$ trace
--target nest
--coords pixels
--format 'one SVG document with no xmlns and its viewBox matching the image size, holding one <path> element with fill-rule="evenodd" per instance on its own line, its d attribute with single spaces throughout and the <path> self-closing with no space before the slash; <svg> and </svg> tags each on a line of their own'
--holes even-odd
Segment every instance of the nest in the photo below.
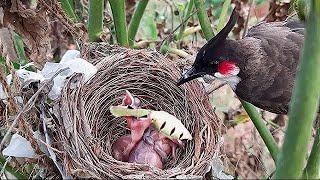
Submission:
<svg viewBox="0 0 320 180">
<path fill-rule="evenodd" d="M 195 81 L 179 87 L 175 84 L 181 73 L 176 62 L 170 61 L 160 54 L 152 50 L 134 50 L 101 44 L 86 44 L 82 55 L 98 67 L 98 72 L 88 81 L 84 83 L 82 75 L 78 74 L 73 75 L 65 84 L 59 104 L 61 125 L 55 136 L 55 147 L 65 153 L 58 154 L 63 163 L 67 173 L 80 178 L 126 178 L 130 179 L 137 178 L 202 178 L 209 169 L 215 152 L 220 152 L 217 142 L 219 141 L 221 121 L 217 119 L 207 96 L 200 84 Z M 187 142 L 184 149 L 179 148 L 176 159 L 171 159 L 162 170 L 153 167 L 145 171 L 147 165 L 135 164 L 118 161 L 112 157 L 112 144 L 121 136 L 129 132 L 124 119 L 113 117 L 108 110 L 110 106 L 120 104 L 127 89 L 134 95 L 141 99 L 143 108 L 166 111 L 174 115 L 183 122 L 192 135 L 193 140 Z"/>
</svg>

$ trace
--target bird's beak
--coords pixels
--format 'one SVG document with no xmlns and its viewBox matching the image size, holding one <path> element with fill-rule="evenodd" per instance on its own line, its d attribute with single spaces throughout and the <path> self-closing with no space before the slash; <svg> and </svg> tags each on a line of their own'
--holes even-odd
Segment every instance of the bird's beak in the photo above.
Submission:
<svg viewBox="0 0 320 180">
<path fill-rule="evenodd" d="M 206 73 L 202 72 L 197 72 L 197 70 L 193 67 L 191 67 L 191 68 L 187 70 L 187 71 L 183 73 L 180 79 L 178 80 L 177 85 L 180 86 L 180 85 L 196 78 L 200 77 Z"/>
</svg>

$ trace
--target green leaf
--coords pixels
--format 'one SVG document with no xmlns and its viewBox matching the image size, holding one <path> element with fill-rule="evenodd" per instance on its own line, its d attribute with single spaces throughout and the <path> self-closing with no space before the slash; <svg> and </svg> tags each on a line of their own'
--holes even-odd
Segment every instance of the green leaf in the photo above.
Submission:
<svg viewBox="0 0 320 180">
<path fill-rule="evenodd" d="M 16 50 L 19 58 L 20 63 L 18 64 L 24 65 L 28 63 L 28 61 L 26 57 L 24 49 L 25 47 L 23 42 L 20 36 L 17 34 L 13 32 L 13 36 L 15 47 Z"/>
<path fill-rule="evenodd" d="M 5 169 L 6 171 L 10 173 L 18 179 L 28 179 L 26 175 L 22 172 L 12 167 L 8 164 L 6 159 L 1 155 L 0 156 L 0 167 L 1 169 Z"/>
<path fill-rule="evenodd" d="M 146 115 L 150 114 L 151 110 L 143 109 L 130 109 L 126 106 L 111 106 L 110 109 L 111 114 L 115 116 L 116 117 L 130 116 L 139 117 L 148 116 Z"/>
<path fill-rule="evenodd" d="M 18 63 L 14 61 L 12 62 L 14 69 L 20 69 L 21 65 Z"/>
<path fill-rule="evenodd" d="M 79 22 L 79 18 L 75 13 L 74 8 L 74 4 L 70 4 L 70 2 L 73 3 L 69 0 L 58 0 L 58 1 L 61 6 L 63 10 L 69 18 L 71 18 L 73 22 Z"/>
<path fill-rule="evenodd" d="M 174 116 L 164 111 L 155 111 L 144 109 L 129 109 L 128 106 L 111 106 L 110 109 L 111 114 L 117 117 L 131 116 L 138 117 L 150 116 L 155 127 L 158 131 L 168 136 L 173 138 L 182 140 L 185 139 L 191 140 L 192 138 L 191 134 L 190 133 L 182 123 L 181 121 Z"/>
<path fill-rule="evenodd" d="M 182 140 L 185 139 L 191 140 L 192 138 L 191 134 L 190 133 L 182 123 L 181 121 L 174 116 L 164 111 L 152 111 L 150 115 L 150 116 L 152 119 L 156 129 L 160 132 L 164 134 L 173 138 Z"/>
</svg>

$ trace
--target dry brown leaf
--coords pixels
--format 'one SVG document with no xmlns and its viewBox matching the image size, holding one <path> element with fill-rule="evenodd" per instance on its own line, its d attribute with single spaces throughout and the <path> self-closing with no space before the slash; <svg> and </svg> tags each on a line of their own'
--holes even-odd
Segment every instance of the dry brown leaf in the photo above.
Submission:
<svg viewBox="0 0 320 180">
<path fill-rule="evenodd" d="M 35 10 L 30 9 L 19 0 L 11 0 L 11 7 L 9 4 L 5 4 L 4 9 L 4 26 L 9 28 L 13 30 L 22 37 L 23 40 L 29 50 L 26 54 L 28 58 L 35 63 L 38 67 L 42 68 L 49 56 L 50 44 L 49 35 L 48 30 L 49 32 L 49 23 L 47 19 L 46 12 L 44 9 L 39 7 Z"/>
<path fill-rule="evenodd" d="M 18 60 L 18 56 L 16 51 L 15 48 L 14 42 L 12 38 L 12 30 L 11 30 L 7 28 L 0 28 L 0 52 L 1 56 L 2 56 L 7 60 L 11 62 L 14 60 Z"/>
</svg>

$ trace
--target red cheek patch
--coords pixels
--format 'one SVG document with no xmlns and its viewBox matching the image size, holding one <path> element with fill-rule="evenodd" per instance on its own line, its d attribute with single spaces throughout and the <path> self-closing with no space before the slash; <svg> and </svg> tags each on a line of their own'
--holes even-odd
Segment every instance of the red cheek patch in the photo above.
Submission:
<svg viewBox="0 0 320 180">
<path fill-rule="evenodd" d="M 218 68 L 219 69 L 217 69 L 219 73 L 225 76 L 229 76 L 236 75 L 239 73 L 239 68 L 235 65 L 237 64 L 231 61 L 223 61 L 219 63 Z"/>
</svg>

